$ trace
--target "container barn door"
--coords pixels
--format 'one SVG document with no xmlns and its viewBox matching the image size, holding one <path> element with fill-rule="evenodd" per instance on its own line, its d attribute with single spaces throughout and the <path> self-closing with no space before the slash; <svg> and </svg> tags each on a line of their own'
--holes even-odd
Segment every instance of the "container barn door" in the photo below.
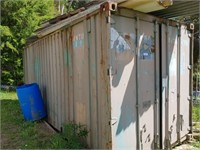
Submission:
<svg viewBox="0 0 200 150">
<path fill-rule="evenodd" d="M 111 117 L 112 139 L 112 149 L 136 149 L 137 138 L 136 133 L 136 83 L 136 65 L 135 61 L 136 53 L 136 43 L 135 20 L 119 16 L 112 16 L 112 22 L 110 32 L 110 62 L 111 68 L 110 68 L 111 102 Z"/>
<path fill-rule="evenodd" d="M 154 43 L 158 43 L 157 34 L 156 36 L 158 30 L 157 26 L 153 23 L 148 22 L 144 21 L 140 21 L 138 27 L 139 25 L 139 46 L 138 71 L 138 84 L 139 116 L 139 124 L 140 144 L 140 148 L 143 150 L 155 149 L 154 144 L 157 141 L 154 138 L 155 135 L 158 135 L 156 129 L 157 131 L 157 116 L 158 114 L 156 105 L 155 105 L 158 100 L 156 97 L 156 89 L 158 89 L 158 85 L 156 80 L 160 78 L 157 75 L 158 70 L 156 68 L 156 54 L 158 50 L 157 45 Z"/>
<path fill-rule="evenodd" d="M 179 122 L 180 120 L 180 138 L 182 138 L 187 134 L 189 133 L 189 94 L 189 89 L 190 85 L 189 81 L 190 73 L 189 67 L 190 69 L 190 64 L 189 60 L 190 54 L 190 43 L 189 32 L 184 25 L 181 27 L 180 38 L 180 116 Z"/>
<path fill-rule="evenodd" d="M 189 68 L 189 64 L 190 50 L 189 48 L 190 40 L 188 36 L 188 32 L 184 26 L 181 27 L 180 32 L 178 25 L 177 27 L 162 25 L 162 79 L 163 77 L 162 84 L 162 125 L 162 143 L 163 147 L 168 148 L 177 143 L 189 132 L 189 91 L 190 84 L 189 81 L 189 77 L 190 73 Z"/>
<path fill-rule="evenodd" d="M 178 41 L 178 29 L 179 28 L 170 26 L 164 25 L 163 24 L 161 28 L 162 34 L 161 38 L 162 40 L 162 91 L 162 121 L 161 126 L 163 127 L 162 129 L 161 127 L 163 136 L 162 137 L 162 148 L 166 148 L 172 146 L 170 145 L 174 143 L 177 141 L 178 123 L 178 109 L 177 111 L 178 105 L 178 101 L 177 97 L 178 89 Z"/>
<path fill-rule="evenodd" d="M 138 144 L 141 149 L 154 149 L 154 145 L 155 123 L 155 108 L 154 104 L 155 100 L 155 87 L 156 83 L 155 62 L 155 50 L 154 23 L 147 22 L 128 18 L 120 16 L 112 16 L 110 36 L 110 62 L 111 66 L 110 70 L 111 100 L 111 111 L 112 145 L 112 149 L 138 149 Z M 137 46 L 138 45 L 139 50 L 138 56 L 136 56 Z M 136 28 L 139 28 L 139 32 L 136 32 Z M 139 35 L 137 41 L 137 34 Z"/>
<path fill-rule="evenodd" d="M 178 29 L 175 27 L 169 26 L 168 29 L 168 44 L 167 55 L 169 71 L 168 72 L 169 77 L 168 80 L 169 80 L 168 87 L 168 111 L 169 109 L 168 116 L 168 128 L 169 140 L 171 144 L 176 142 L 177 140 L 177 136 L 178 118 L 178 114 L 177 110 L 178 106 L 177 94 L 178 82 L 177 78 L 178 74 L 178 69 L 177 65 L 178 61 L 178 42 Z"/>
<path fill-rule="evenodd" d="M 111 92 L 111 109 L 112 113 L 111 117 L 112 139 L 112 149 L 136 149 L 137 138 L 136 135 L 136 83 L 136 65 L 135 61 L 136 48 L 135 44 L 136 42 L 135 25 L 135 21 L 136 20 L 118 16 L 112 16 L 113 25 L 111 23 L 110 36 L 110 66 L 111 64 L 110 72 L 111 80 L 110 78 Z M 124 22 L 128 22 L 125 25 Z"/>
</svg>

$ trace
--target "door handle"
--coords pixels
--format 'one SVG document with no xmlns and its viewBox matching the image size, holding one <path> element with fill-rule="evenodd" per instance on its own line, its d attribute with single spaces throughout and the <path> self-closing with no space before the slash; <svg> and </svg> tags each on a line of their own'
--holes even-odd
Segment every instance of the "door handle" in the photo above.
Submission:
<svg viewBox="0 0 200 150">
<path fill-rule="evenodd" d="M 111 123 L 109 124 L 114 125 L 117 123 L 118 119 L 117 117 L 113 117 L 111 120 Z"/>
</svg>

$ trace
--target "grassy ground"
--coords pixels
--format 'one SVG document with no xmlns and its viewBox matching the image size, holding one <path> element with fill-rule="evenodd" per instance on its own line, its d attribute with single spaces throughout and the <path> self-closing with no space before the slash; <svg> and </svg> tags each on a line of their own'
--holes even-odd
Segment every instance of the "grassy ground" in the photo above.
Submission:
<svg viewBox="0 0 200 150">
<path fill-rule="evenodd" d="M 193 115 L 192 113 L 193 121 L 196 122 L 200 122 L 200 106 L 196 105 L 197 106 L 193 106 Z"/>
<path fill-rule="evenodd" d="M 192 113 L 193 121 L 196 122 L 200 122 L 200 106 L 194 106 L 193 109 L 193 115 Z M 196 148 L 200 149 L 200 133 L 193 133 L 193 137 L 194 141 L 192 144 L 192 146 L 196 147 Z M 198 123 L 193 126 L 193 130 L 197 130 L 196 129 L 200 130 L 200 124 Z"/>
<path fill-rule="evenodd" d="M 1 145 L 3 149 L 27 149 L 48 148 L 52 148 L 52 144 L 51 139 L 53 132 L 49 131 L 49 129 L 44 126 L 45 124 L 41 122 L 25 122 L 18 102 L 17 97 L 15 92 L 5 92 L 1 91 L 0 97 L 1 101 L 1 134 L 2 138 L 1 139 L 2 141 Z"/>
<path fill-rule="evenodd" d="M 0 129 L 1 136 L 0 141 L 1 149 L 56 149 L 77 148 L 82 148 L 80 144 L 76 141 L 72 141 L 73 145 L 65 140 L 64 139 L 62 134 L 56 133 L 49 129 L 43 121 L 35 122 L 25 122 L 20 107 L 19 102 L 17 99 L 16 93 L 14 92 L 9 92 L 1 91 L 0 96 L 1 107 L 0 111 L 1 117 L 1 131 Z M 71 137 L 68 138 L 72 139 Z"/>
</svg>

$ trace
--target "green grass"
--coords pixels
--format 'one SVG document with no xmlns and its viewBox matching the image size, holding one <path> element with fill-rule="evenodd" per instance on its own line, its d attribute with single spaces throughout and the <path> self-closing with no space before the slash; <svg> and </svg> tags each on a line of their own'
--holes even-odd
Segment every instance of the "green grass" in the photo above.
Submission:
<svg viewBox="0 0 200 150">
<path fill-rule="evenodd" d="M 196 148 L 200 149 L 200 134 L 198 133 L 193 133 L 193 137 L 194 141 L 192 144 L 192 146 L 194 146 Z"/>
<path fill-rule="evenodd" d="M 16 92 L 12 91 L 12 92 L 5 91 L 1 91 L 0 94 L 0 99 L 3 100 L 17 100 L 17 96 Z"/>
<path fill-rule="evenodd" d="M 192 144 L 194 145 L 193 146 L 200 149 L 200 142 L 196 142 Z"/>
<path fill-rule="evenodd" d="M 194 122 L 199 122 L 200 120 L 200 106 L 193 106 L 193 111 L 192 109 L 193 114 L 192 112 L 192 117 Z"/>
<path fill-rule="evenodd" d="M 67 141 L 64 137 L 66 137 L 62 134 L 56 133 L 51 132 L 42 121 L 32 122 L 26 122 L 23 117 L 20 107 L 19 102 L 17 99 L 17 96 L 15 92 L 11 92 L 1 91 L 0 97 L 1 107 L 0 111 L 1 117 L 1 137 L 2 141 L 1 145 L 1 149 L 66 149 L 73 148 L 75 144 L 75 148 L 84 148 L 80 143 L 79 141 L 72 141 L 72 144 Z"/>
</svg>

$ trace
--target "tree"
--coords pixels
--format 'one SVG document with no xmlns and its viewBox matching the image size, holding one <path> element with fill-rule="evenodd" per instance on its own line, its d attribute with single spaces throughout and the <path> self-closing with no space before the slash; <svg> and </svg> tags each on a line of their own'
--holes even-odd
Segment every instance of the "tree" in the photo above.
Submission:
<svg viewBox="0 0 200 150">
<path fill-rule="evenodd" d="M 22 80 L 23 76 L 22 53 L 25 46 L 25 42 L 26 38 L 32 35 L 34 30 L 38 28 L 40 23 L 51 18 L 55 15 L 54 2 L 53 0 L 1 0 L 1 25 L 0 27 L 1 43 L 0 47 L 1 51 L 1 76 L 2 74 L 1 80 L 2 84 L 11 85 L 16 85 Z"/>
<path fill-rule="evenodd" d="M 54 0 L 55 3 L 57 7 L 58 12 L 62 15 L 62 14 L 67 13 L 71 11 L 81 7 L 85 4 L 94 0 Z"/>
</svg>

